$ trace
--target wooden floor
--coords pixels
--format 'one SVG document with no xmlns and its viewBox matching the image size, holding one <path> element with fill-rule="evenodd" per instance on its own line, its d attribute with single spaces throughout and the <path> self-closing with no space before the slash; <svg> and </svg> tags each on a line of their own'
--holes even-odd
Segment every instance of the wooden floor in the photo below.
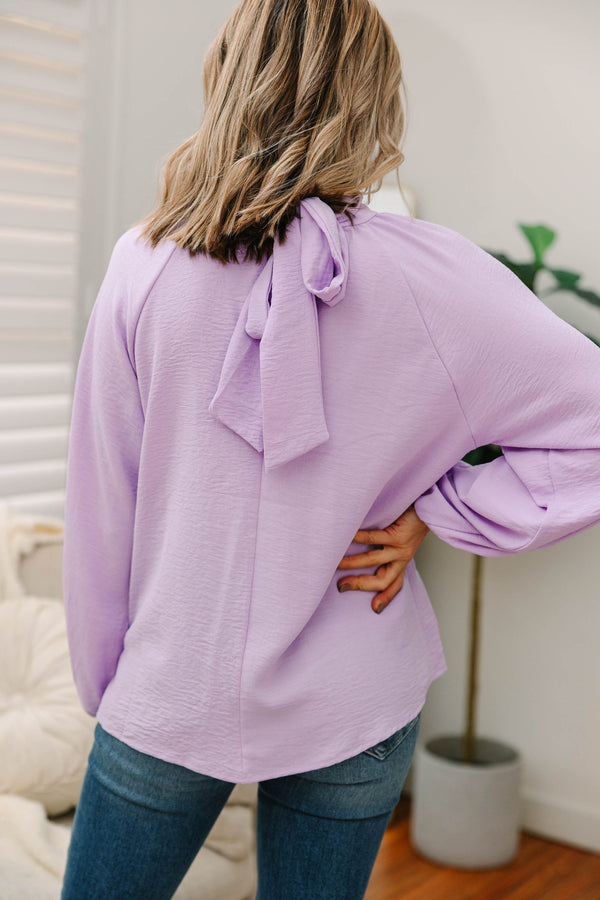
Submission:
<svg viewBox="0 0 600 900">
<path fill-rule="evenodd" d="M 402 798 L 386 831 L 364 900 L 600 900 L 600 855 L 544 839 L 522 832 L 520 849 L 514 862 L 505 866 L 478 872 L 468 871 L 432 863 L 417 854 L 409 842 L 410 798 Z"/>
</svg>

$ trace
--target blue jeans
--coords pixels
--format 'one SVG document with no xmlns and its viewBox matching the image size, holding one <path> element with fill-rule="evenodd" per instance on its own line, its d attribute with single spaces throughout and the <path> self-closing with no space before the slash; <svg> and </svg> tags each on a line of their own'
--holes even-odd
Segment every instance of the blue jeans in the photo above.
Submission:
<svg viewBox="0 0 600 900">
<path fill-rule="evenodd" d="M 60 900 L 164 900 L 171 899 L 236 785 L 159 759 L 132 748 L 104 730 L 97 721 L 82 790 L 76 808 Z M 354 757 L 326 767 L 258 782 L 256 843 L 258 876 L 257 900 L 362 900 L 387 826 L 397 803 L 415 750 L 421 713 L 392 735 Z"/>
</svg>

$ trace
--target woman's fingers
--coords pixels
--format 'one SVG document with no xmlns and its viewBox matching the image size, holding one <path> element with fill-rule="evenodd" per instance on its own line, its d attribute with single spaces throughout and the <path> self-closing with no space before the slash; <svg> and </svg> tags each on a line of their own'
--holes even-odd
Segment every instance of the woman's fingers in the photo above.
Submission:
<svg viewBox="0 0 600 900">
<path fill-rule="evenodd" d="M 386 549 L 380 547 L 372 550 L 350 555 L 344 556 L 337 568 L 344 569 L 361 568 L 390 562 L 398 557 L 398 550 L 393 547 Z"/>
<path fill-rule="evenodd" d="M 407 564 L 402 561 L 394 561 L 378 567 L 374 574 L 362 574 L 348 578 L 343 578 L 342 591 L 344 585 L 348 585 L 347 590 L 376 591 L 383 592 L 392 587 L 399 574 L 403 574 Z"/>
<path fill-rule="evenodd" d="M 396 539 L 388 530 L 371 529 L 363 530 L 356 531 L 356 533 L 352 542 L 368 544 L 389 545 L 394 543 Z"/>
<path fill-rule="evenodd" d="M 374 596 L 371 602 L 371 606 L 375 612 L 380 613 L 394 598 L 401 589 L 403 585 L 405 570 L 406 566 L 402 564 L 400 571 L 388 587 Z"/>
<path fill-rule="evenodd" d="M 379 613 L 392 601 L 403 585 L 406 563 L 397 562 L 382 565 L 378 568 L 374 575 L 357 575 L 349 581 L 349 590 L 377 591 L 371 602 L 372 609 Z"/>
<path fill-rule="evenodd" d="M 354 590 L 379 592 L 372 598 L 371 604 L 374 611 L 381 612 L 402 588 L 406 567 L 413 557 L 429 530 L 428 526 L 421 522 L 412 505 L 385 529 L 362 529 L 356 532 L 353 542 L 369 544 L 375 548 L 362 553 L 344 556 L 340 562 L 338 569 L 364 568 L 377 565 L 375 574 L 362 574 L 352 577 L 345 577 L 336 583 L 339 591 Z"/>
</svg>

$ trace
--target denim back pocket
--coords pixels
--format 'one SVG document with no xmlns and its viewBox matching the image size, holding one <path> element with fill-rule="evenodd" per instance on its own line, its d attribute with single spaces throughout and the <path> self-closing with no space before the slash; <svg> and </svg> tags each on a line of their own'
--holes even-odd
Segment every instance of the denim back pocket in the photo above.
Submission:
<svg viewBox="0 0 600 900">
<path fill-rule="evenodd" d="M 421 711 L 415 717 L 390 736 L 362 752 L 380 760 L 386 759 L 395 749 L 401 745 L 404 740 L 420 721 Z"/>
</svg>

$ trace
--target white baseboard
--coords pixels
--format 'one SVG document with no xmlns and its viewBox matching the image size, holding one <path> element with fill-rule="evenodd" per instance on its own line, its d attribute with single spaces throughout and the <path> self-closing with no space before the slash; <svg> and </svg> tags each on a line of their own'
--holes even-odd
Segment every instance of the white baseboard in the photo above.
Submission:
<svg viewBox="0 0 600 900">
<path fill-rule="evenodd" d="M 521 796 L 521 821 L 523 830 L 547 839 L 571 845 L 590 852 L 600 853 L 600 810 L 573 806 L 525 791 Z"/>
</svg>

